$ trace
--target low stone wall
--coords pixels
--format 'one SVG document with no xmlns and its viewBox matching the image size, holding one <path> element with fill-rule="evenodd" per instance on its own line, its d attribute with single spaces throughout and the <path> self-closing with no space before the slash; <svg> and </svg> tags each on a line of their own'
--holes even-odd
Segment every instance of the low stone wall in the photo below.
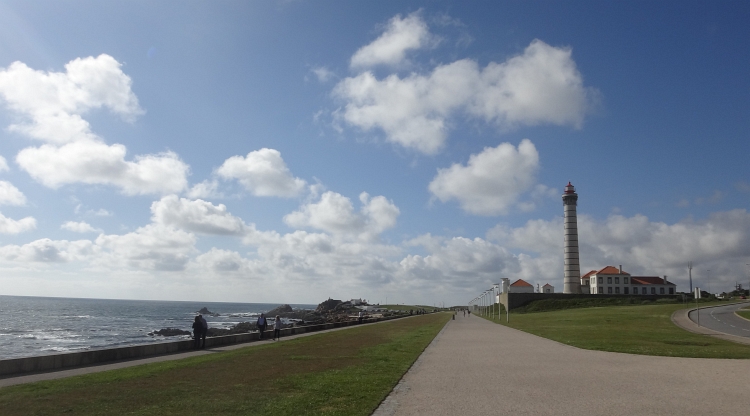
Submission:
<svg viewBox="0 0 750 416">
<path fill-rule="evenodd" d="M 679 295 L 634 295 L 612 294 L 574 294 L 552 293 L 503 293 L 500 297 L 500 303 L 504 305 L 506 309 L 511 310 L 524 306 L 533 301 L 549 299 L 593 298 L 599 299 L 603 298 L 633 298 L 645 300 L 652 300 L 662 298 L 674 298 Z"/>
<path fill-rule="evenodd" d="M 114 348 L 91 350 L 68 353 L 0 360 L 0 377 L 38 372 L 45 372 L 106 363 L 188 351 L 193 349 L 193 339 L 189 340 L 171 341 L 157 343 L 136 345 Z M 259 332 L 246 333 L 206 338 L 206 348 L 259 341 Z M 351 321 L 285 328 L 281 330 L 281 337 L 355 325 L 357 321 Z M 405 317 L 410 315 L 398 316 L 365 319 L 363 323 L 369 323 Z M 271 337 L 273 331 L 266 331 L 266 338 Z"/>
</svg>

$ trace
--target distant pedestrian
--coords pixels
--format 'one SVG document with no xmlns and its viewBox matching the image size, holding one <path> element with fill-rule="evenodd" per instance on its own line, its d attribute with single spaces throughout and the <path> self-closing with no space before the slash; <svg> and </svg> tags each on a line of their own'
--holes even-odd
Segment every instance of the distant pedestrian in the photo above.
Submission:
<svg viewBox="0 0 750 416">
<path fill-rule="evenodd" d="M 205 349 L 205 342 L 208 330 L 208 325 L 206 319 L 201 315 L 199 315 L 202 325 L 202 331 L 201 336 L 202 342 L 201 349 Z"/>
<path fill-rule="evenodd" d="M 256 323 L 257 328 L 259 332 L 259 339 L 263 340 L 263 334 L 266 329 L 267 325 L 267 321 L 264 314 L 262 312 Z"/>
<path fill-rule="evenodd" d="M 203 326 L 200 315 L 195 317 L 194 323 L 192 325 L 193 332 L 194 338 L 194 349 L 199 349 L 200 345 L 200 341 L 202 334 L 203 330 Z"/>
<path fill-rule="evenodd" d="M 274 322 L 274 328 L 273 339 L 276 340 L 280 340 L 280 330 L 282 326 L 282 322 L 280 316 L 276 315 Z"/>
<path fill-rule="evenodd" d="M 464 318 L 466 315 L 466 311 L 467 310 L 463 309 L 463 314 Z"/>
<path fill-rule="evenodd" d="M 358 316 L 358 322 L 360 325 L 363 321 L 363 311 L 360 310 Z"/>
</svg>

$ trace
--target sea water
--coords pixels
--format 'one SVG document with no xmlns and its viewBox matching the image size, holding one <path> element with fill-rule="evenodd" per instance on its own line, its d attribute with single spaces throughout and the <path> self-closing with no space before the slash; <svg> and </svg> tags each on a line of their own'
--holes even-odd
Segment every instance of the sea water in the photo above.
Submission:
<svg viewBox="0 0 750 416">
<path fill-rule="evenodd" d="M 204 307 L 219 316 L 205 316 L 210 328 L 228 328 L 240 322 L 253 322 L 259 314 L 275 308 L 280 304 L 200 302 L 186 301 L 152 301 L 0 296 L 0 359 L 6 359 L 66 352 L 160 342 L 170 340 L 189 339 L 188 335 L 172 337 L 150 336 L 150 332 L 164 328 L 175 328 L 190 331 L 197 311 Z M 294 309 L 314 309 L 316 305 L 291 304 Z"/>
</svg>

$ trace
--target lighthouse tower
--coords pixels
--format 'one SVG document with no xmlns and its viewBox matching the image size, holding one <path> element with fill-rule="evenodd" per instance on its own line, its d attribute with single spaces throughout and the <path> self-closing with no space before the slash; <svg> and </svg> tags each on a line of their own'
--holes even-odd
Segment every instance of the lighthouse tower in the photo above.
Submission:
<svg viewBox="0 0 750 416">
<path fill-rule="evenodd" d="M 573 185 L 569 181 L 562 196 L 564 208 L 564 280 L 563 293 L 568 294 L 576 294 L 581 293 L 580 281 L 579 249 L 578 244 L 577 221 L 577 202 L 578 196 Z"/>
</svg>

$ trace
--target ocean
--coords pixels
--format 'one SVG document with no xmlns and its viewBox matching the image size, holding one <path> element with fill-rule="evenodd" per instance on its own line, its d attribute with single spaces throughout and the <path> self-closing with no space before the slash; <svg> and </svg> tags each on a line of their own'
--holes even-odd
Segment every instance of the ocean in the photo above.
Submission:
<svg viewBox="0 0 750 416">
<path fill-rule="evenodd" d="M 93 349 L 97 349 L 159 342 L 189 338 L 189 336 L 165 337 L 147 335 L 153 331 L 170 327 L 190 331 L 196 312 L 205 306 L 211 312 L 221 314 L 215 317 L 203 315 L 211 328 L 228 328 L 240 322 L 253 321 L 259 314 L 275 308 L 280 304 L 170 301 L 117 300 L 8 296 L 0 296 L 0 359 L 7 359 Z M 295 309 L 313 309 L 318 305 L 290 304 Z"/>
</svg>

